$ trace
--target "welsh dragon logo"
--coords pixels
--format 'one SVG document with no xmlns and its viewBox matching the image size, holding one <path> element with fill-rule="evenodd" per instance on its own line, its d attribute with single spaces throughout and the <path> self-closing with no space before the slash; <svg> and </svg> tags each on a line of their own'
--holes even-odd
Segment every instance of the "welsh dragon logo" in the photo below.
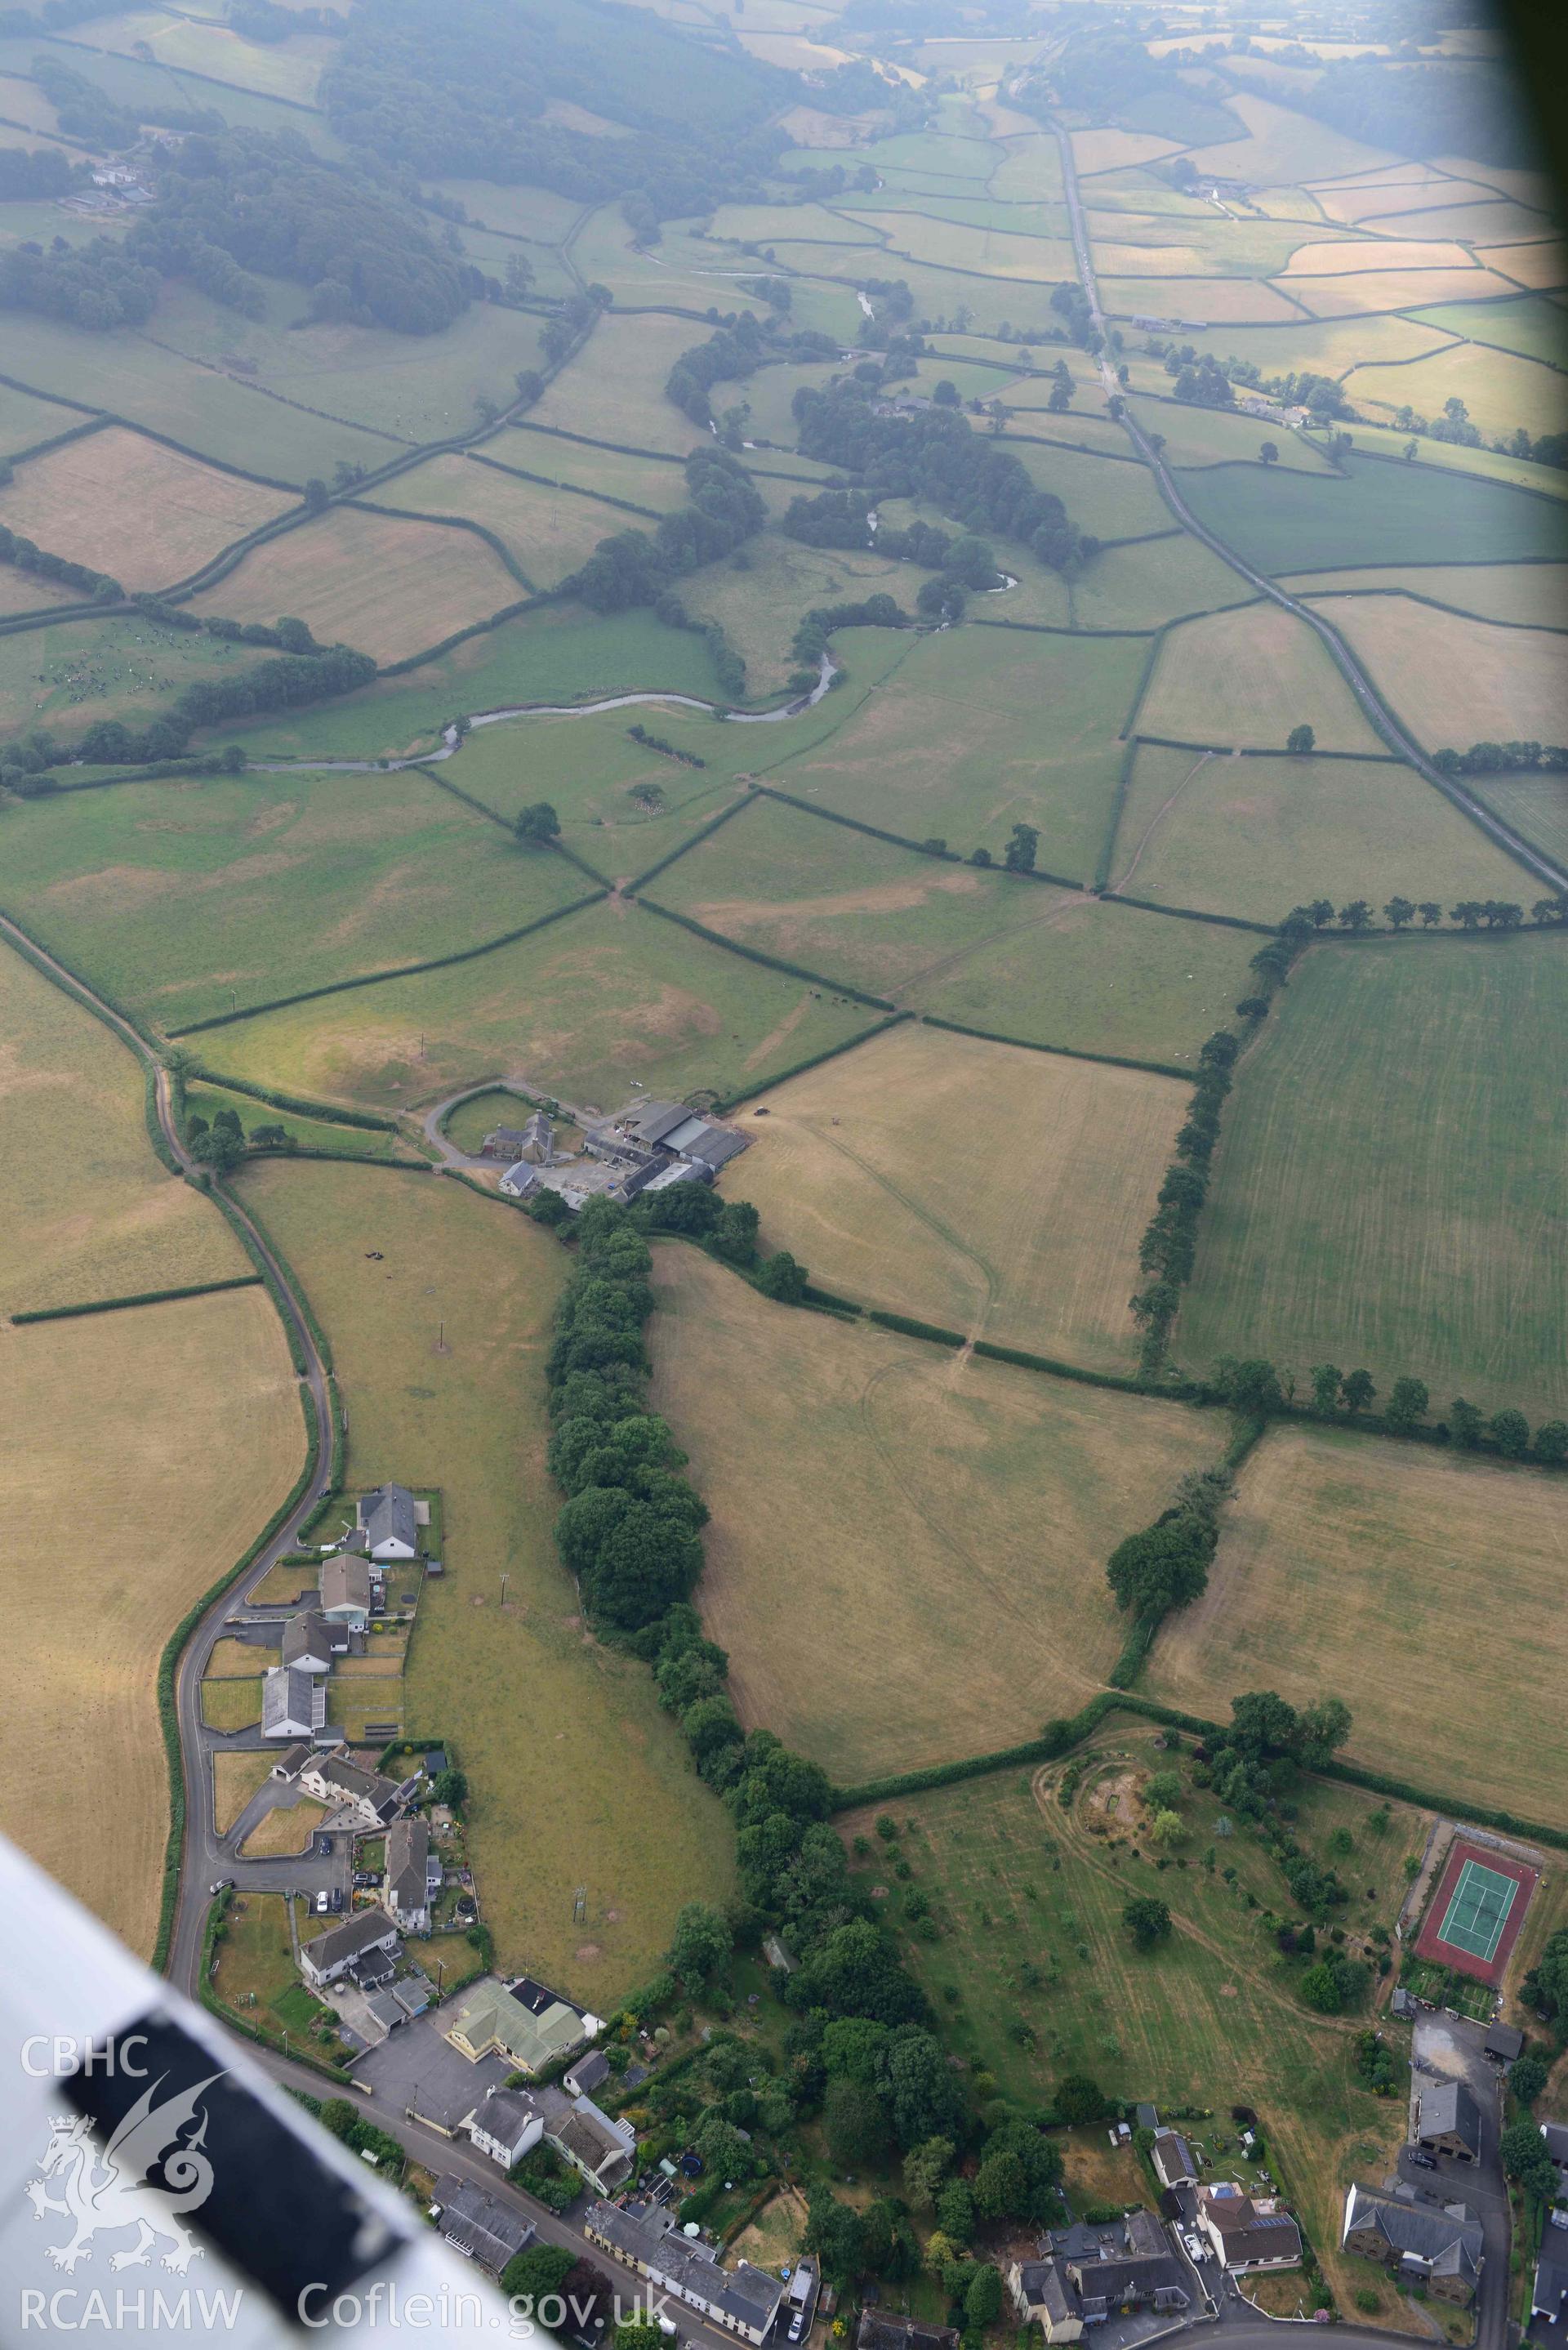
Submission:
<svg viewBox="0 0 1568 2350">
<path fill-rule="evenodd" d="M 202 2206 L 212 2190 L 214 2171 L 203 2147 L 208 2120 L 201 2099 L 218 2074 L 155 2104 L 164 2075 L 151 2084 L 117 2126 L 100 2155 L 85 2117 L 57 2115 L 37 2175 L 26 2188 L 36 2218 L 58 2215 L 74 2223 L 69 2240 L 47 2250 L 57 2267 L 72 2273 L 98 2236 L 135 2228 L 136 2242 L 109 2257 L 114 2271 L 147 2264 L 154 2243 L 172 2244 L 162 2255 L 163 2268 L 181 2274 L 203 2252 L 183 2223 L 183 2215 Z M 157 2168 L 165 2183 L 154 2186 L 146 2176 Z M 57 2180 L 62 2192 L 53 2194 L 46 2182 Z"/>
</svg>

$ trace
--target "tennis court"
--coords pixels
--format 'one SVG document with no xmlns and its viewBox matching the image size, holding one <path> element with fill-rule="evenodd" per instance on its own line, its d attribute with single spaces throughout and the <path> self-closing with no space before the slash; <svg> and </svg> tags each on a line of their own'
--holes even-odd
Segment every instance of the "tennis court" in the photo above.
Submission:
<svg viewBox="0 0 1568 2350">
<path fill-rule="evenodd" d="M 1438 1939 L 1490 1965 L 1495 1956 L 1519 1887 L 1517 1881 L 1467 1857 L 1438 1929 Z"/>
</svg>

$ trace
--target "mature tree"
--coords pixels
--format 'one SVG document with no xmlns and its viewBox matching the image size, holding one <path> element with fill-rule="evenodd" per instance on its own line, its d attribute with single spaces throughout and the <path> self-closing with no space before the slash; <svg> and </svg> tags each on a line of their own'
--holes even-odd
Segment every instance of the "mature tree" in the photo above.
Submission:
<svg viewBox="0 0 1568 2350">
<path fill-rule="evenodd" d="M 1451 910 L 1451 919 L 1467 931 L 1474 931 L 1480 927 L 1484 909 L 1480 901 L 1467 900 L 1457 903 Z"/>
<path fill-rule="evenodd" d="M 1339 910 L 1336 918 L 1340 927 L 1353 933 L 1358 933 L 1369 927 L 1372 920 L 1372 909 L 1367 900 L 1358 899 L 1350 901 Z"/>
<path fill-rule="evenodd" d="M 939 407 L 954 410 L 961 408 L 961 398 L 951 380 L 941 379 L 935 383 L 931 395 L 932 401 Z"/>
<path fill-rule="evenodd" d="M 965 2295 L 964 2310 L 967 2327 L 981 2330 L 993 2322 L 1000 2314 L 1002 2302 L 1002 2285 L 1000 2271 L 990 2263 L 980 2263 Z"/>
<path fill-rule="evenodd" d="M 1264 1417 L 1282 1409 L 1285 1399 L 1275 1367 L 1264 1358 L 1222 1358 L 1215 1366 L 1214 1381 L 1224 1400 L 1239 1411 Z"/>
<path fill-rule="evenodd" d="M 1429 1392 L 1426 1383 L 1413 1377 L 1402 1376 L 1395 1380 L 1385 1410 L 1386 1422 L 1390 1430 L 1398 1434 L 1409 1434 L 1428 1412 L 1429 1406 Z"/>
<path fill-rule="evenodd" d="M 1136 1945 L 1139 1950 L 1149 1950 L 1169 1935 L 1172 1929 L 1171 1913 L 1166 1903 L 1151 1896 L 1137 1896 L 1124 1906 L 1122 1916 Z"/>
<path fill-rule="evenodd" d="M 1073 386 L 1070 380 L 1066 381 L 1058 380 L 1054 383 L 1048 396 L 1047 408 L 1049 412 L 1058 414 L 1070 411 L 1073 394 Z"/>
<path fill-rule="evenodd" d="M 1491 1419 L 1490 1433 L 1498 1451 L 1505 1459 L 1520 1459 L 1528 1449 L 1530 1433 L 1528 1423 L 1523 1414 L 1512 1408 L 1506 1408 L 1498 1411 Z"/>
<path fill-rule="evenodd" d="M 1004 852 L 1004 866 L 1007 870 L 1018 872 L 1033 871 L 1039 839 L 1038 830 L 1025 823 L 1019 822 L 1014 824 Z"/>
<path fill-rule="evenodd" d="M 619 2323 L 615 2329 L 616 2350 L 665 2350 L 665 2339 L 657 2322 L 652 2319 L 631 2318 Z"/>
<path fill-rule="evenodd" d="M 668 1956 L 670 1967 L 689 1991 L 698 1991 L 727 1964 L 732 1950 L 732 1935 L 723 1914 L 710 1904 L 695 1900 L 683 1906 L 678 1914 Z"/>
<path fill-rule="evenodd" d="M 1423 928 L 1439 927 L 1443 917 L 1441 905 L 1435 901 L 1419 901 L 1417 910 Z"/>
<path fill-rule="evenodd" d="M 1163 1809 L 1154 1814 L 1149 1824 L 1148 1832 L 1151 1841 L 1163 1848 L 1168 1848 L 1183 1841 L 1187 1832 L 1187 1825 L 1180 1814 L 1173 1809 Z"/>
<path fill-rule="evenodd" d="M 1332 1960 L 1325 1959 L 1318 1961 L 1303 1974 L 1300 1986 L 1302 1996 L 1308 2005 L 1323 2014 L 1337 2014 L 1344 2002 L 1337 1971 Z"/>
<path fill-rule="evenodd" d="M 576 2262 L 576 2255 L 569 2248 L 535 2242 L 519 2253 L 506 2265 L 501 2279 L 502 2289 L 508 2297 L 527 2296 L 535 2306 L 541 2299 L 559 2293 Z"/>
<path fill-rule="evenodd" d="M 431 1793 L 435 1802 L 456 1811 L 461 1809 L 467 1799 L 469 1789 L 465 1773 L 460 1769 L 449 1766 L 437 1774 L 432 1783 Z"/>
<path fill-rule="evenodd" d="M 1552 1420 L 1541 1425 L 1536 1431 L 1533 1449 L 1537 1459 L 1549 1463 L 1559 1463 L 1568 1457 L 1568 1424 L 1561 1420 Z"/>
<path fill-rule="evenodd" d="M 1347 1409 L 1352 1416 L 1369 1407 L 1376 1393 L 1376 1386 L 1369 1372 L 1365 1369 L 1357 1369 L 1347 1374 L 1343 1382 L 1343 1394 Z"/>
<path fill-rule="evenodd" d="M 837 2200 L 825 2185 L 811 2191 L 804 2236 L 804 2249 L 818 2255 L 825 2277 L 841 2284 L 853 2277 L 861 2262 L 862 2233 L 860 2217 L 851 2207 Z"/>
<path fill-rule="evenodd" d="M 891 2137 L 888 2113 L 875 2089 L 855 2079 L 845 2077 L 829 2080 L 824 2102 L 824 2127 L 828 2148 L 836 2166 L 843 2170 L 858 2170 L 877 2161 L 886 2153 Z"/>
<path fill-rule="evenodd" d="M 1338 1367 L 1331 1364 L 1321 1364 L 1313 1367 L 1310 1373 L 1314 1409 L 1321 1418 L 1329 1419 L 1334 1417 L 1340 1399 L 1344 1375 Z"/>
<path fill-rule="evenodd" d="M 1212 1546 L 1194 1524 L 1180 1521 L 1151 1526 L 1126 1538 L 1113 1553 L 1106 1568 L 1107 1578 L 1120 1607 L 1137 1617 L 1160 1616 L 1198 1597 L 1206 1586 L 1208 1562 Z"/>
<path fill-rule="evenodd" d="M 1525 2193 L 1549 2204 L 1556 2194 L 1556 2169 L 1535 2122 L 1522 2118 L 1510 2125 L 1501 2135 L 1500 2148 L 1504 2172 L 1517 2181 Z"/>
<path fill-rule="evenodd" d="M 1101 2120 L 1106 2112 L 1106 2099 L 1099 2084 L 1089 2075 L 1075 2074 L 1064 2077 L 1057 2085 L 1054 2100 L 1055 2109 L 1062 2121 L 1069 2126 L 1085 2125 Z"/>
<path fill-rule="evenodd" d="M 548 846 L 559 837 L 561 827 L 557 814 L 549 802 L 541 801 L 524 807 L 514 820 L 513 829 L 517 839 L 525 846 L 535 847 Z"/>
<path fill-rule="evenodd" d="M 1454 1440 L 1468 1450 L 1479 1448 L 1484 1427 L 1483 1417 L 1479 1409 L 1463 1399 L 1456 1399 L 1450 1407 L 1449 1422 Z"/>
<path fill-rule="evenodd" d="M 1277 463 L 1280 459 L 1280 452 L 1276 443 L 1271 441 L 1266 441 L 1260 444 L 1259 455 L 1263 465 L 1270 466 Z"/>
<path fill-rule="evenodd" d="M 1332 900 L 1321 897 L 1311 901 L 1306 910 L 1314 930 L 1321 931 L 1334 919 L 1334 909 Z"/>
<path fill-rule="evenodd" d="M 1395 896 L 1383 907 L 1386 920 L 1397 932 L 1401 931 L 1414 919 L 1417 910 L 1415 904 L 1404 897 Z"/>
<path fill-rule="evenodd" d="M 1153 1773 L 1142 1788 L 1141 1799 L 1145 1806 L 1152 1812 L 1174 1808 L 1182 1799 L 1185 1791 L 1179 1773 L 1172 1769 Z"/>
<path fill-rule="evenodd" d="M 903 2167 L 904 2182 L 910 2202 L 919 2210 L 933 2209 L 939 2192 L 954 2158 L 956 2147 L 952 2140 L 938 2136 L 927 2139 L 912 2148 L 905 2157 Z"/>
<path fill-rule="evenodd" d="M 807 1270 L 788 1251 L 780 1251 L 764 1259 L 757 1270 L 757 1285 L 764 1295 L 777 1301 L 799 1305 L 804 1300 L 808 1283 Z"/>
<path fill-rule="evenodd" d="M 1515 2100 L 1522 2106 L 1527 2108 L 1533 2105 L 1545 2086 L 1550 2069 L 1543 2058 L 1532 2053 L 1526 2053 L 1515 2061 L 1509 2072 L 1508 2085 Z"/>
<path fill-rule="evenodd" d="M 742 1200 L 725 1201 L 712 1232 L 711 1243 L 715 1253 L 729 1262 L 740 1265 L 749 1265 L 755 1260 L 760 1217 L 754 1204 Z"/>
<path fill-rule="evenodd" d="M 1310 723 L 1301 723 L 1293 728 L 1288 734 L 1286 747 L 1288 754 L 1303 754 L 1312 752 L 1315 745 L 1315 731 Z"/>
<path fill-rule="evenodd" d="M 975 2195 L 969 2183 L 956 2178 L 940 2190 L 936 2202 L 936 2211 L 940 2230 L 957 2244 L 967 2243 L 972 2235 L 976 2223 Z"/>
</svg>

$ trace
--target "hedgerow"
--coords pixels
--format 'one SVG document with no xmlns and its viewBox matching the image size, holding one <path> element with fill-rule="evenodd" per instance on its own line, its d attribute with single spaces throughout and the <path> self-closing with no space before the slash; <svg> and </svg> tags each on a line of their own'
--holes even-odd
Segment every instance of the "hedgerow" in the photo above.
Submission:
<svg viewBox="0 0 1568 2350">
<path fill-rule="evenodd" d="M 263 1284 L 260 1273 L 252 1274 L 192 1284 L 169 1286 L 147 1292 L 109 1297 L 65 1305 L 15 1312 L 9 1318 L 16 1326 L 87 1316 L 165 1302 L 178 1301 Z"/>
</svg>

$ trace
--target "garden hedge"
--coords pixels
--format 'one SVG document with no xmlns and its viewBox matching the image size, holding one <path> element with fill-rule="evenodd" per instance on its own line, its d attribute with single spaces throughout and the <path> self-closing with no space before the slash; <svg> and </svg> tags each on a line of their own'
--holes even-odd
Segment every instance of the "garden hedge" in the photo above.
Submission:
<svg viewBox="0 0 1568 2350">
<path fill-rule="evenodd" d="M 50 1308 L 32 1309 L 13 1314 L 9 1318 L 16 1326 L 80 1317 L 165 1302 L 171 1302 L 265 1284 L 260 1272 L 193 1284 L 168 1287 Z"/>
</svg>

